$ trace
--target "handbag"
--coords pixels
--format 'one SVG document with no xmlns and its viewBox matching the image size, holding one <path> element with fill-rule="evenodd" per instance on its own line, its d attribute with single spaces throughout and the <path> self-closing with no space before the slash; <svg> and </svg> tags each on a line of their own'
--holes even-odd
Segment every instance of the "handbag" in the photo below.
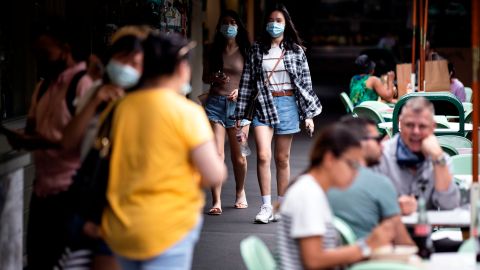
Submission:
<svg viewBox="0 0 480 270">
<path fill-rule="evenodd" d="M 72 198 L 74 208 L 82 218 L 100 224 L 103 211 L 107 204 L 106 194 L 108 183 L 110 159 L 112 144 L 111 132 L 113 117 L 116 105 L 118 101 L 109 104 L 102 115 L 97 135 L 93 145 L 76 174 L 73 178 L 73 182 L 70 191 Z"/>
<path fill-rule="evenodd" d="M 246 106 L 244 117 L 246 119 L 250 121 L 252 121 L 255 113 L 257 103 L 257 99 L 261 90 L 257 89 L 252 93 L 252 97 L 249 100 Z M 268 88 L 269 84 L 270 84 L 270 80 L 273 75 L 273 74 L 281 60 L 284 58 L 285 52 L 283 49 L 281 55 L 275 64 L 272 70 L 265 81 L 264 82 L 265 87 Z"/>
</svg>

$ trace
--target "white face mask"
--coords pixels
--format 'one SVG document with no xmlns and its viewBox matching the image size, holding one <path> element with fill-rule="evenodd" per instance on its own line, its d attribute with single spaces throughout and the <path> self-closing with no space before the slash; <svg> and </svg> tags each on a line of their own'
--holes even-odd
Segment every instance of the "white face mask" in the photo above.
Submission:
<svg viewBox="0 0 480 270">
<path fill-rule="evenodd" d="M 190 83 L 186 83 L 181 87 L 180 92 L 181 94 L 185 96 L 191 93 L 192 91 L 192 85 L 191 87 Z"/>
<path fill-rule="evenodd" d="M 141 76 L 139 72 L 131 66 L 123 64 L 115 60 L 110 60 L 106 67 L 106 71 L 112 83 L 122 88 L 127 89 L 135 86 L 138 82 Z"/>
</svg>

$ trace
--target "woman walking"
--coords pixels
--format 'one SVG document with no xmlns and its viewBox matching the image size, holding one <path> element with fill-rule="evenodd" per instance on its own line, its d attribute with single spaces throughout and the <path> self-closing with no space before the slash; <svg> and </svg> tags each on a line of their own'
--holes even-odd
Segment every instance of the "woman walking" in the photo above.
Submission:
<svg viewBox="0 0 480 270">
<path fill-rule="evenodd" d="M 308 64 L 301 41 L 289 14 L 284 5 L 278 5 L 269 13 L 263 38 L 252 46 L 245 64 L 240 84 L 238 101 L 235 113 L 237 127 L 240 126 L 242 119 L 246 118 L 246 108 L 258 92 L 257 105 L 252 123 L 257 147 L 257 173 L 262 199 L 262 206 L 254 221 L 258 223 L 267 223 L 274 220 L 271 198 L 271 176 L 270 165 L 272 153 L 271 144 L 273 138 L 274 144 L 274 156 L 277 172 L 277 185 L 278 201 L 281 202 L 287 186 L 290 175 L 290 169 L 289 158 L 293 134 L 300 132 L 300 120 L 305 121 L 305 127 L 312 133 L 314 128 L 313 118 L 321 113 L 321 104 L 313 90 Z"/>
<path fill-rule="evenodd" d="M 223 181 L 226 176 L 226 168 L 216 152 L 212 131 L 206 116 L 201 107 L 183 97 L 189 87 L 191 68 L 188 61 L 189 44 L 181 35 L 171 34 L 149 35 L 144 44 L 144 68 L 139 90 L 128 94 L 116 107 L 112 127 L 113 147 L 110 162 L 109 180 L 107 193 L 108 205 L 103 214 L 102 229 L 106 242 L 116 255 L 123 270 L 148 269 L 190 269 L 194 246 L 199 237 L 202 221 L 200 213 L 204 203 L 201 187 L 210 187 Z"/>
<path fill-rule="evenodd" d="M 213 130 L 217 149 L 220 156 L 225 160 L 224 143 L 227 134 L 231 152 L 231 159 L 233 166 L 236 185 L 236 199 L 234 204 L 234 208 L 241 209 L 248 207 L 244 187 L 247 168 L 247 162 L 246 157 L 242 155 L 239 144 L 236 138 L 235 122 L 231 117 L 233 116 L 236 104 L 240 79 L 244 64 L 244 60 L 248 52 L 250 45 L 245 27 L 236 12 L 227 9 L 220 17 L 217 24 L 215 38 L 211 49 L 208 54 L 208 58 L 203 71 L 203 81 L 211 85 L 208 97 L 206 102 L 205 109 Z M 212 188 L 212 207 L 207 214 L 214 215 L 220 215 L 222 212 L 221 197 L 221 184 Z M 248 134 L 250 122 L 244 121 L 241 126 L 241 132 Z"/>
</svg>

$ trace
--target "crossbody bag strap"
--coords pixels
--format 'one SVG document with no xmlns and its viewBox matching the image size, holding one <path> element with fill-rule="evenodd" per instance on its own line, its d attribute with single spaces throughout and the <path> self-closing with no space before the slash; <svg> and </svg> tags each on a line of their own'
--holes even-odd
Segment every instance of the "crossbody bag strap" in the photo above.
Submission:
<svg viewBox="0 0 480 270">
<path fill-rule="evenodd" d="M 265 87 L 268 87 L 270 83 L 270 80 L 273 75 L 273 74 L 281 60 L 283 59 L 285 54 L 285 50 L 282 50 L 282 52 L 279 58 L 275 64 L 272 70 L 265 80 L 264 83 Z M 259 95 L 260 91 L 257 91 L 256 96 L 255 94 L 254 99 L 256 99 Z"/>
</svg>

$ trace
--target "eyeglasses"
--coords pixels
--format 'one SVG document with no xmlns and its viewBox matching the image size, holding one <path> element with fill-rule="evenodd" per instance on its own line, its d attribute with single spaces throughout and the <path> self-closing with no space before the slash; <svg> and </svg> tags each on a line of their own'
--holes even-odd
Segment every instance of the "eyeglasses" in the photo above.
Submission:
<svg viewBox="0 0 480 270">
<path fill-rule="evenodd" d="M 357 161 L 348 159 L 346 158 L 342 158 L 343 162 L 344 160 L 345 162 L 351 169 L 356 171 L 360 169 L 361 168 L 361 164 Z"/>
<path fill-rule="evenodd" d="M 377 136 L 367 136 L 363 137 L 363 140 L 374 140 L 378 143 L 381 143 L 385 136 L 386 135 L 379 135 Z"/>
</svg>

